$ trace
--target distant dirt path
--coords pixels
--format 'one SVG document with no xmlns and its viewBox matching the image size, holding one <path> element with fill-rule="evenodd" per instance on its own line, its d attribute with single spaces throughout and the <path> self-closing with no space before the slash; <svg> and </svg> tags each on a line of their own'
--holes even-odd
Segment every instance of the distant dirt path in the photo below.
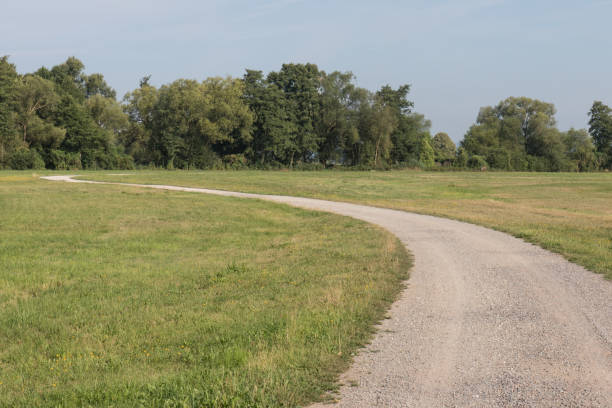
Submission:
<svg viewBox="0 0 612 408">
<path fill-rule="evenodd" d="M 215 190 L 169 186 L 125 184 L 131 186 L 263 199 L 305 208 L 341 214 L 379 225 L 397 235 L 415 256 L 415 265 L 406 289 L 390 311 L 390 319 L 384 321 L 372 343 L 357 356 L 351 369 L 341 377 L 345 385 L 340 389 L 339 406 L 348 407 L 612 407 L 612 284 L 601 277 L 565 260 L 559 256 L 505 234 L 481 227 L 451 220 L 387 209 L 305 198 L 239 193 Z M 80 182 L 67 176 L 53 176 L 46 179 Z"/>
</svg>

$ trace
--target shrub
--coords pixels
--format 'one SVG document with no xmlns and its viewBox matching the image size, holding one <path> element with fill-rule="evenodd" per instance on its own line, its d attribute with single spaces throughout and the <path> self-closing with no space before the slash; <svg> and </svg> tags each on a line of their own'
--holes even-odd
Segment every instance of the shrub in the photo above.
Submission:
<svg viewBox="0 0 612 408">
<path fill-rule="evenodd" d="M 24 148 L 16 151 L 9 157 L 8 162 L 10 168 L 15 170 L 36 169 L 45 169 L 45 163 L 37 151 Z"/>
<path fill-rule="evenodd" d="M 244 169 L 248 167 L 248 161 L 246 157 L 242 154 L 232 154 L 224 156 L 222 160 L 225 168 L 230 169 L 236 170 L 240 169 Z"/>
<path fill-rule="evenodd" d="M 488 168 L 488 164 L 483 156 L 477 155 L 473 155 L 468 159 L 467 164 L 468 167 L 474 169 Z"/>
<path fill-rule="evenodd" d="M 82 168 L 81 161 L 79 153 L 75 153 L 67 152 L 59 150 L 51 150 L 46 154 L 45 160 L 47 168 L 58 170 L 77 170 Z"/>
</svg>

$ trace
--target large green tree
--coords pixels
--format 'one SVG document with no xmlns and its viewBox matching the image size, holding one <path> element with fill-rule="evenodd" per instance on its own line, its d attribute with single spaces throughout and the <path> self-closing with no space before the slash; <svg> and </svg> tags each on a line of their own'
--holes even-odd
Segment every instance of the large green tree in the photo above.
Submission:
<svg viewBox="0 0 612 408">
<path fill-rule="evenodd" d="M 87 168 L 99 168 L 130 167 L 132 159 L 121 152 L 118 134 L 125 130 L 125 123 L 115 101 L 115 92 L 106 82 L 102 74 L 96 74 L 88 75 L 84 73 L 84 64 L 76 58 L 70 57 L 65 62 L 48 69 L 44 67 L 37 71 L 37 75 L 53 82 L 60 101 L 47 116 L 54 121 L 55 125 L 66 130 L 66 135 L 60 147 L 62 151 L 78 155 L 83 166 Z M 48 166 L 54 167 L 53 163 L 49 161 Z"/>
<path fill-rule="evenodd" d="M 247 154 L 253 162 L 263 165 L 275 163 L 289 164 L 297 149 L 297 125 L 294 119 L 294 114 L 282 89 L 277 85 L 267 80 L 261 71 L 247 70 L 243 78 L 245 88 L 243 98 L 253 114 L 252 142 Z"/>
<path fill-rule="evenodd" d="M 393 109 L 382 101 L 376 101 L 373 106 L 372 113 L 370 120 L 370 125 L 368 131 L 374 144 L 374 154 L 373 161 L 374 167 L 378 167 L 381 163 L 381 161 L 385 161 L 389 158 L 389 154 L 392 146 L 391 136 L 398 124 L 398 119 L 396 115 L 394 115 Z"/>
<path fill-rule="evenodd" d="M 159 163 L 161 160 L 160 152 L 150 142 L 155 111 L 158 102 L 159 94 L 157 89 L 149 83 L 151 76 L 147 76 L 141 79 L 139 88 L 125 95 L 123 101 L 123 108 L 128 117 L 128 127 L 126 131 L 119 134 L 119 138 L 120 142 L 124 147 L 127 153 L 131 155 L 138 164 L 147 164 L 151 162 Z"/>
<path fill-rule="evenodd" d="M 452 164 L 452 162 L 455 158 L 456 154 L 456 145 L 448 135 L 449 134 L 442 132 L 438 132 L 432 139 L 432 146 L 434 153 L 435 161 L 442 164 Z"/>
<path fill-rule="evenodd" d="M 557 171 L 566 169 L 567 165 L 561 133 L 556 128 L 554 105 L 537 100 L 524 97 L 510 97 L 493 107 L 485 107 L 480 110 L 476 123 L 468 131 L 461 145 L 469 155 L 483 157 L 491 167 L 509 170 L 540 170 Z"/>
<path fill-rule="evenodd" d="M 40 122 L 39 114 L 46 110 L 50 111 L 59 103 L 59 97 L 55 92 L 53 83 L 36 75 L 27 75 L 19 79 L 15 92 L 16 121 L 19 127 L 23 142 L 28 144 L 28 132 L 30 124 L 37 119 Z"/>
<path fill-rule="evenodd" d="M 577 130 L 573 128 L 561 135 L 565 145 L 567 158 L 572 162 L 572 170 L 581 171 L 590 171 L 597 170 L 599 166 L 597 155 L 595 153 L 595 148 L 589 133 L 584 129 Z"/>
<path fill-rule="evenodd" d="M 357 140 L 359 107 L 368 91 L 356 87 L 353 83 L 354 77 L 352 73 L 335 71 L 329 74 L 322 73 L 319 117 L 317 118 L 316 129 L 320 143 L 319 152 L 319 159 L 324 165 L 328 162 L 341 163 L 349 154 L 351 144 Z"/>
<path fill-rule="evenodd" d="M 160 152 L 158 164 L 171 168 L 176 166 L 190 168 L 194 166 L 205 167 L 214 163 L 217 152 L 231 150 L 234 145 L 246 146 L 250 138 L 250 131 L 253 119 L 251 113 L 242 98 L 244 84 L 240 80 L 229 78 L 210 78 L 202 82 L 181 79 L 160 88 L 152 119 L 151 148 Z"/>
<path fill-rule="evenodd" d="M 431 124 L 423 115 L 413 112 L 414 103 L 407 98 L 410 90 L 410 85 L 403 85 L 395 89 L 386 84 L 375 95 L 389 108 L 395 117 L 396 125 L 390 137 L 390 146 L 389 159 L 396 164 L 400 164 L 417 165 L 427 167 L 433 165 L 433 152 L 431 144 L 431 137 L 429 132 Z"/>
<path fill-rule="evenodd" d="M 16 134 L 14 119 L 14 111 L 15 95 L 18 84 L 18 75 L 15 66 L 9 62 L 7 56 L 0 57 L 0 169 L 3 166 L 9 153 L 14 150 L 18 142 Z"/>
<path fill-rule="evenodd" d="M 317 155 L 321 141 L 316 131 L 316 121 L 319 115 L 320 103 L 320 79 L 322 74 L 315 64 L 283 64 L 280 71 L 269 73 L 267 78 L 269 82 L 277 86 L 284 94 L 289 118 L 296 130 L 296 137 L 295 150 L 290 153 L 289 166 L 293 166 L 295 159 L 306 162 L 317 160 Z"/>
<path fill-rule="evenodd" d="M 213 125 L 211 137 L 214 141 L 212 145 L 213 150 L 220 156 L 231 155 L 242 155 L 251 144 L 252 136 L 253 115 L 243 98 L 245 90 L 244 83 L 241 79 L 213 77 L 202 81 L 203 90 L 210 98 L 209 120 Z"/>
<path fill-rule="evenodd" d="M 594 144 L 598 152 L 602 155 L 605 166 L 612 167 L 612 109 L 600 101 L 595 101 L 589 113 L 589 132 L 593 139 Z"/>
</svg>

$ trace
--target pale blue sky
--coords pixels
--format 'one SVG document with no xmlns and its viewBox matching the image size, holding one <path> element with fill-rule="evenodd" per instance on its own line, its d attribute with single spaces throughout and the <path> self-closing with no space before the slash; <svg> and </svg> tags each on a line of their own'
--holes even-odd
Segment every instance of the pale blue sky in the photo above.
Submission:
<svg viewBox="0 0 612 408">
<path fill-rule="evenodd" d="M 594 99 L 612 103 L 612 0 L 461 0 L 372 1 L 232 0 L 223 1 L 167 0 L 64 0 L 4 1 L 0 15 L 0 55 L 9 54 L 20 72 L 30 72 L 43 65 L 52 66 L 73 55 L 85 62 L 87 72 L 102 72 L 120 96 L 136 87 L 140 78 L 149 73 L 155 86 L 183 77 L 202 79 L 209 76 L 241 76 L 245 69 L 278 70 L 283 62 L 314 62 L 325 71 L 350 70 L 356 75 L 358 85 L 374 90 L 387 83 L 393 86 L 408 83 L 412 85 L 411 97 L 417 110 L 433 121 L 433 132 L 447 131 L 455 141 L 460 140 L 482 106 L 495 104 L 508 96 L 527 96 L 553 102 L 558 110 L 557 118 L 561 129 L 586 126 L 586 114 Z"/>
</svg>

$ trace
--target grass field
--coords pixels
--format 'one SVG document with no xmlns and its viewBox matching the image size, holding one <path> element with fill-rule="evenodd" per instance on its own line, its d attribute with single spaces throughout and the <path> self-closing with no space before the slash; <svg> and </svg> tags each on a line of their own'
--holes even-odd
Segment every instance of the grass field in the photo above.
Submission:
<svg viewBox="0 0 612 408">
<path fill-rule="evenodd" d="M 251 192 L 292 195 L 361 203 L 458 219 L 504 231 L 563 255 L 570 260 L 612 279 L 612 173 L 534 173 L 470 172 L 448 173 L 405 171 L 379 172 L 263 172 L 259 171 L 197 172 L 140 171 L 127 176 L 114 176 L 98 173 L 87 174 L 86 178 L 99 180 L 179 185 Z"/>
<path fill-rule="evenodd" d="M 371 336 L 373 326 L 400 292 L 411 262 L 398 240 L 383 230 L 349 218 L 256 201 L 115 186 L 71 184 L 43 181 L 31 172 L 0 172 L 0 407 L 32 407 L 43 406 L 186 407 L 297 406 L 319 398 L 325 390 L 333 389 L 337 374 L 347 367 L 353 352 Z M 234 183 L 218 173 L 175 173 L 133 176 L 150 182 L 159 179 L 178 184 L 206 184 L 215 177 L 226 188 L 259 190 L 257 182 L 249 186 L 249 176 L 263 181 L 263 173 L 243 173 L 245 184 Z M 278 181 L 295 175 L 273 174 Z M 296 193 L 300 187 L 296 185 L 285 193 Z"/>
</svg>

